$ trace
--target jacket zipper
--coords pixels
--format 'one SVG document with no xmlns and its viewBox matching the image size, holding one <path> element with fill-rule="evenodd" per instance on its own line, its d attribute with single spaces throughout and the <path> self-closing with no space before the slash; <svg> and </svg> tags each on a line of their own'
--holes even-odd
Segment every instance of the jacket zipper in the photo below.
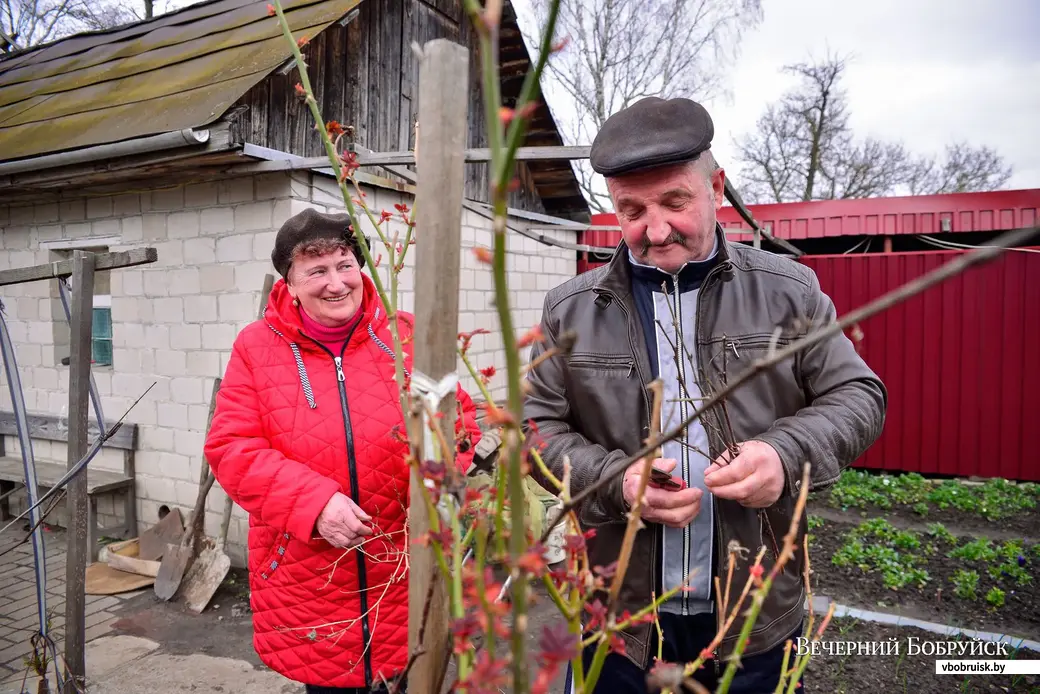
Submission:
<svg viewBox="0 0 1040 694">
<path fill-rule="evenodd" d="M 685 345 L 682 328 L 681 299 L 678 287 L 679 283 L 678 272 L 672 278 L 673 313 L 675 317 L 675 351 L 676 367 L 680 383 L 680 395 L 686 390 Z M 690 567 L 690 531 L 688 525 L 683 528 L 683 576 L 688 575 Z M 682 446 L 680 455 L 682 468 L 680 472 L 685 483 L 689 486 L 689 450 Z M 689 614 L 689 603 L 688 594 L 684 591 L 681 598 L 681 614 L 685 616 Z M 688 415 L 688 408 L 691 404 L 680 398 L 680 420 L 685 420 Z"/>
<path fill-rule="evenodd" d="M 311 338 L 320 348 L 332 357 L 335 366 L 347 447 L 349 477 L 351 489 L 351 496 L 357 505 L 361 503 L 354 442 L 345 382 L 345 374 L 342 367 L 342 356 L 353 335 L 356 324 L 344 342 L 340 356 L 336 356 L 318 340 Z M 370 688 L 372 681 L 372 669 L 370 648 L 371 644 L 371 636 L 368 615 L 367 582 L 365 557 L 363 552 L 355 552 L 358 571 L 360 607 L 361 611 L 361 627 L 363 641 L 365 688 Z"/>
<path fill-rule="evenodd" d="M 697 330 L 698 335 L 695 335 L 694 351 L 698 353 L 698 363 L 703 356 L 700 352 L 701 338 L 700 334 L 704 329 L 704 323 L 701 308 L 701 302 L 705 289 L 709 287 L 712 277 L 721 271 L 719 265 L 711 270 L 702 282 L 697 294 L 696 308 Z M 715 549 L 716 569 L 721 575 L 722 560 L 721 551 L 724 544 L 723 539 L 721 519 L 716 501 L 712 499 L 713 515 L 718 533 L 719 541 L 718 545 Z M 717 678 L 721 674 L 718 654 L 719 650 L 717 646 L 712 653 L 713 668 Z M 725 617 L 720 610 L 716 610 L 717 633 L 721 631 Z M 704 383 L 695 374 L 703 394 L 704 390 Z M 702 367 L 699 371 L 702 375 L 705 369 Z M 720 587 L 725 590 L 721 584 L 720 580 Z"/>
</svg>

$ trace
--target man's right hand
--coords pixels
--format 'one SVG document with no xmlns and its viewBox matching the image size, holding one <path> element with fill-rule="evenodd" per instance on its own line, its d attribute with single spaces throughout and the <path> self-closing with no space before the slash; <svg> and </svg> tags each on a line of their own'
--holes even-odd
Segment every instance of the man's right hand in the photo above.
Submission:
<svg viewBox="0 0 1040 694">
<path fill-rule="evenodd" d="M 682 528 L 690 524 L 699 512 L 702 492 L 699 488 L 691 487 L 675 491 L 670 491 L 648 485 L 644 494 L 643 504 L 640 515 L 645 520 L 658 523 L 675 528 Z M 623 496 L 630 509 L 634 505 L 645 460 L 639 460 L 631 465 L 624 474 L 623 483 Z M 670 474 L 677 466 L 675 459 L 663 459 L 659 458 L 652 461 L 652 466 Z"/>
<path fill-rule="evenodd" d="M 371 517 L 362 510 L 352 499 L 340 492 L 336 492 L 330 499 L 317 519 L 316 528 L 319 534 L 334 547 L 347 548 L 359 544 L 364 536 L 372 535 L 372 530 L 364 524 L 371 521 Z"/>
</svg>

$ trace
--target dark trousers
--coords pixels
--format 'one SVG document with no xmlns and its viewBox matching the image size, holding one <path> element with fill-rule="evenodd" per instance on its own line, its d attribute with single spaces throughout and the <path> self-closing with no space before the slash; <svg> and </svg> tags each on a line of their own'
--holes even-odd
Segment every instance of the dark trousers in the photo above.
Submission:
<svg viewBox="0 0 1040 694">
<path fill-rule="evenodd" d="M 703 649 L 709 645 L 717 630 L 714 614 L 682 616 L 661 612 L 660 619 L 663 635 L 662 660 L 672 663 L 688 663 L 697 659 Z M 765 653 L 743 658 L 729 689 L 729 694 L 770 694 L 776 690 L 783 659 L 784 645 L 782 641 L 779 646 Z M 606 658 L 593 694 L 648 694 L 646 683 L 646 671 L 641 671 L 630 659 L 610 652 Z M 719 673 L 716 677 L 715 662 L 707 661 L 693 677 L 710 691 L 715 691 L 718 680 L 725 670 L 726 662 L 718 663 Z M 590 667 L 596 646 L 591 646 L 583 651 L 583 661 L 586 671 Z M 651 627 L 652 656 L 656 656 L 657 633 L 655 628 Z M 571 694 L 571 674 L 568 668 L 565 694 Z M 798 636 L 801 632 L 800 627 L 790 638 Z M 804 686 L 797 689 L 804 694 Z"/>
</svg>

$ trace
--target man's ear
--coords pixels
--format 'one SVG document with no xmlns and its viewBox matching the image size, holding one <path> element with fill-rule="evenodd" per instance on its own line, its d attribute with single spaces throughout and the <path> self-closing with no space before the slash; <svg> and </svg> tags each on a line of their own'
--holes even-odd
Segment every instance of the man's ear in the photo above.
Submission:
<svg viewBox="0 0 1040 694">
<path fill-rule="evenodd" d="M 711 181 L 716 211 L 721 208 L 725 199 L 725 173 L 724 169 L 720 167 L 711 174 Z"/>
</svg>

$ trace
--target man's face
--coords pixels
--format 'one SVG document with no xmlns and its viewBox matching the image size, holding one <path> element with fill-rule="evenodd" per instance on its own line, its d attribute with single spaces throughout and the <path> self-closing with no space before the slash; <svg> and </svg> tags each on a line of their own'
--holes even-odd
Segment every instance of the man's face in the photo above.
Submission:
<svg viewBox="0 0 1040 694">
<path fill-rule="evenodd" d="M 716 221 L 716 210 L 721 207 L 724 195 L 724 172 L 720 167 L 707 178 L 699 161 L 641 171 L 607 179 L 607 187 L 613 201 L 625 243 L 640 263 L 651 265 L 669 273 L 677 272 L 686 262 L 705 259 L 712 251 Z"/>
</svg>

